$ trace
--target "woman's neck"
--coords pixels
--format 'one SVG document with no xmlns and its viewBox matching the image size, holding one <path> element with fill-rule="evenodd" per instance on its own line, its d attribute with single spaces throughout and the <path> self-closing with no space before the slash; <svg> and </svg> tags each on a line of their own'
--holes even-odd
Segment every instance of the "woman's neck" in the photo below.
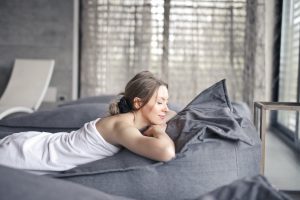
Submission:
<svg viewBox="0 0 300 200">
<path fill-rule="evenodd" d="M 133 121 L 134 125 L 137 129 L 142 130 L 149 126 L 151 124 L 147 121 L 146 121 L 139 111 L 136 111 L 132 112 L 132 113 L 134 117 L 133 116 Z"/>
</svg>

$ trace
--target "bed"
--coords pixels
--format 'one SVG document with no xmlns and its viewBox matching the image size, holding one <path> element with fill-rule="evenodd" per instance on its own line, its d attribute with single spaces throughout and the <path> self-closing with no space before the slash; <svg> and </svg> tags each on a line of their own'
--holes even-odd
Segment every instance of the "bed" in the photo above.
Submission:
<svg viewBox="0 0 300 200">
<path fill-rule="evenodd" d="M 53 190 L 50 185 L 55 185 L 54 182 L 63 182 L 67 185 L 88 189 L 91 193 L 100 192 L 99 197 L 106 194 L 107 199 L 184 199 L 204 199 L 206 194 L 216 195 L 220 193 L 208 193 L 230 185 L 235 181 L 244 181 L 253 178 L 252 184 L 259 184 L 259 182 L 267 182 L 264 177 L 258 175 L 260 170 L 261 144 L 258 134 L 250 118 L 250 112 L 244 104 L 231 102 L 227 93 L 225 80 L 222 80 L 203 91 L 184 108 L 178 108 L 175 104 L 171 104 L 171 109 L 179 111 L 177 115 L 169 121 L 166 132 L 174 140 L 176 148 L 176 158 L 168 162 L 157 162 L 137 155 L 125 149 L 113 156 L 82 165 L 66 171 L 42 176 L 38 176 L 17 170 L 3 167 L 0 171 L 9 171 L 9 173 L 25 173 L 25 178 L 35 176 L 37 180 L 41 179 L 40 183 L 50 179 L 54 184 L 44 186 Z M 69 102 L 50 110 L 40 111 L 30 114 L 8 118 L 0 121 L 0 139 L 14 132 L 30 130 L 46 131 L 54 133 L 60 131 L 70 131 L 81 127 L 84 123 L 107 114 L 108 102 L 115 96 L 100 96 Z M 281 195 L 279 199 L 288 198 L 283 195 L 268 185 L 272 192 Z"/>
</svg>

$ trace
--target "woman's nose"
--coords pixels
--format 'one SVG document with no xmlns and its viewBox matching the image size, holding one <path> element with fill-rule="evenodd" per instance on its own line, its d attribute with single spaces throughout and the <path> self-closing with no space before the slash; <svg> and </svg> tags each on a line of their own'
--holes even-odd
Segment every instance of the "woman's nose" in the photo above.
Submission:
<svg viewBox="0 0 300 200">
<path fill-rule="evenodd" d="M 169 110 L 168 105 L 165 105 L 164 110 L 166 112 L 170 111 Z"/>
</svg>

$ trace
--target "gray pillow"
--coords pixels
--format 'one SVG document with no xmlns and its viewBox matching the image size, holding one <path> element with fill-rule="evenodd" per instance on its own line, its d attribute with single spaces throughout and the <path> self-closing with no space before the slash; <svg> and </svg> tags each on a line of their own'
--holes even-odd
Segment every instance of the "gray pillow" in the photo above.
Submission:
<svg viewBox="0 0 300 200">
<path fill-rule="evenodd" d="M 227 94 L 225 80 L 217 83 L 204 91 L 200 94 L 168 123 L 167 132 L 174 141 L 176 145 L 176 158 L 168 162 L 157 162 L 139 156 L 125 149 L 114 156 L 110 157 L 83 165 L 56 175 L 56 177 L 86 185 L 108 193 L 139 199 L 194 199 L 205 193 L 242 177 L 255 175 L 259 173 L 260 149 L 260 141 L 257 133 L 249 118 L 241 116 L 233 108 Z"/>
<path fill-rule="evenodd" d="M 100 95 L 98 96 L 93 96 L 89 97 L 81 98 L 77 100 L 72 101 L 64 103 L 59 105 L 60 107 L 74 105 L 83 104 L 92 103 L 96 103 L 109 104 L 117 98 L 118 98 L 118 95 Z M 182 107 L 180 105 L 170 102 L 169 104 L 169 108 L 174 111 L 178 112 L 180 111 Z"/>
<path fill-rule="evenodd" d="M 0 120 L 0 139 L 12 133 L 24 131 L 43 131 L 50 132 L 69 131 L 73 130 L 78 129 L 84 125 L 84 123 L 91 121 L 99 117 L 105 117 L 108 113 L 108 104 L 100 103 L 90 103 L 86 104 L 79 104 L 61 107 L 55 108 L 50 110 L 38 111 L 33 113 Z"/>
<path fill-rule="evenodd" d="M 197 143 L 201 143 L 207 138 L 215 137 L 233 140 L 236 141 L 242 141 L 250 145 L 253 145 L 253 141 L 248 135 L 256 132 L 255 131 L 254 127 L 249 119 L 238 116 L 233 112 L 234 110 L 228 96 L 226 87 L 225 80 L 222 81 L 214 85 L 201 93 L 193 100 L 174 118 L 168 123 L 167 131 L 170 137 L 175 141 L 176 151 L 177 153 L 185 151 L 188 145 Z M 247 126 L 251 129 L 251 133 L 247 134 L 248 131 L 243 131 L 243 126 Z"/>
<path fill-rule="evenodd" d="M 93 103 L 99 103 L 108 104 L 114 100 L 116 97 L 117 99 L 117 95 L 98 95 L 100 96 L 95 96 L 80 98 L 80 99 L 67 102 L 64 103 L 59 105 L 60 106 L 66 106 L 82 104 Z"/>
<path fill-rule="evenodd" d="M 128 198 L 107 194 L 103 192 L 90 188 L 85 187 L 81 185 L 61 180 L 54 179 L 31 174 L 19 170 L 6 167 L 0 165 L 0 198 L 3 200 L 16 200 L 20 199 L 25 200 L 81 200 L 101 200 L 105 199 L 110 200 L 129 200 Z"/>
</svg>

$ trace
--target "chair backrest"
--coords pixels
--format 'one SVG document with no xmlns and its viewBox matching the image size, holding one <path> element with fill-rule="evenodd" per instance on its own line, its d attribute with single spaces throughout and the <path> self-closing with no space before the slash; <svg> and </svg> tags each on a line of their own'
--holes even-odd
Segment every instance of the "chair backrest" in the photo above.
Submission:
<svg viewBox="0 0 300 200">
<path fill-rule="evenodd" d="M 22 106 L 30 108 L 34 110 L 38 109 L 45 95 L 51 79 L 54 67 L 55 60 L 48 60 L 26 59 L 16 59 L 8 84 L 0 100 L 0 105 L 13 106 Z"/>
</svg>

